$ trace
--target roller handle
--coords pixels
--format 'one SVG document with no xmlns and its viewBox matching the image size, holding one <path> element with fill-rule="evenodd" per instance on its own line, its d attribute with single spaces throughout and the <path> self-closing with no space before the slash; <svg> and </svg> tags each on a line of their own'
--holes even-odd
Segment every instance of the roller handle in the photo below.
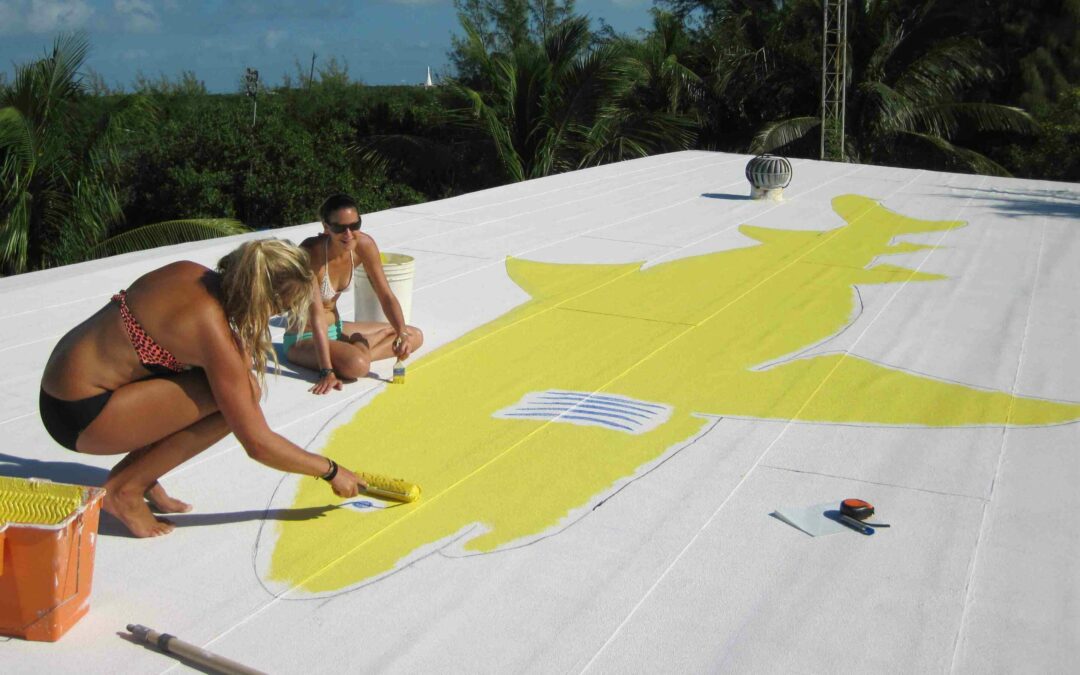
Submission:
<svg viewBox="0 0 1080 675">
<path fill-rule="evenodd" d="M 147 643 L 156 645 L 162 652 L 173 654 L 187 660 L 207 668 L 222 675 L 267 675 L 262 671 L 257 670 L 210 652 L 195 645 L 188 643 L 168 634 L 159 633 L 147 627 L 136 624 L 129 624 L 126 629 L 140 640 Z"/>
</svg>

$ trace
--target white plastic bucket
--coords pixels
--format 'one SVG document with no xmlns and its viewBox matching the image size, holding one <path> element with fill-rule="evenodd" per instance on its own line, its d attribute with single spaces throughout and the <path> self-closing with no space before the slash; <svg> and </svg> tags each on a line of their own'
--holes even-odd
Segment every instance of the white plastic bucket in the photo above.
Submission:
<svg viewBox="0 0 1080 675">
<path fill-rule="evenodd" d="M 410 323 L 415 261 L 411 256 L 394 253 L 382 253 L 383 270 L 392 292 L 399 302 L 406 323 Z M 388 322 L 363 266 L 357 268 L 353 283 L 354 289 L 354 322 Z"/>
</svg>

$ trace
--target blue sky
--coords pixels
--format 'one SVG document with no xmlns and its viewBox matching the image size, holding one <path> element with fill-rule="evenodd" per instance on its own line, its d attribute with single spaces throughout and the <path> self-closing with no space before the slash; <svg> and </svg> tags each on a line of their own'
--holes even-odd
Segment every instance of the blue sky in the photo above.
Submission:
<svg viewBox="0 0 1080 675">
<path fill-rule="evenodd" d="M 82 30 L 90 36 L 91 52 L 86 65 L 103 76 L 108 84 L 130 86 L 138 71 L 153 79 L 163 74 L 173 78 L 183 70 L 193 71 L 213 92 L 237 91 L 246 66 L 259 69 L 262 81 L 270 86 L 280 84 L 285 73 L 296 75 L 298 62 L 306 73 L 313 51 L 318 54 L 316 68 L 332 56 L 347 63 L 350 77 L 372 84 L 419 83 L 430 65 L 436 74 L 448 71 L 446 55 L 452 34 L 460 34 L 452 0 L 307 0 L 216 0 L 0 0 L 0 70 L 10 79 L 14 65 L 41 57 L 59 31 Z M 596 20 L 602 18 L 618 31 L 631 33 L 649 24 L 650 0 L 577 0 L 577 11 Z"/>
</svg>

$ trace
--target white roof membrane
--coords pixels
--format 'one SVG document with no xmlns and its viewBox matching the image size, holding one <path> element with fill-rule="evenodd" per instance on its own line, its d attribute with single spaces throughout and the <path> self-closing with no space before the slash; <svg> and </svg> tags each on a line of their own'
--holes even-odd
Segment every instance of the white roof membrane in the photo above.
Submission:
<svg viewBox="0 0 1080 675">
<path fill-rule="evenodd" d="M 656 672 L 1072 672 L 1080 668 L 1080 542 L 1069 526 L 1080 507 L 1080 362 L 1075 337 L 1080 331 L 1080 187 L 1067 184 L 797 160 L 784 202 L 749 201 L 745 156 L 694 151 L 648 157 L 363 216 L 382 250 L 416 258 L 412 320 L 427 336 L 403 386 L 387 385 L 391 361 L 376 363 L 375 374 L 322 397 L 307 393 L 315 374 L 283 364 L 263 406 L 271 426 L 299 444 L 355 468 L 399 475 L 423 485 L 423 499 L 403 507 L 364 497 L 342 505 L 322 483 L 277 472 L 251 461 L 230 436 L 162 479 L 171 493 L 196 505 L 168 537 L 136 541 L 103 516 L 90 613 L 56 644 L 0 639 L 3 672 L 177 672 L 190 667 L 119 637 L 129 623 L 144 624 L 263 671 Z M 42 368 L 58 338 L 145 271 L 184 258 L 211 266 L 242 239 L 273 235 L 299 241 L 319 228 L 311 225 L 164 248 L 0 280 L 0 474 L 99 485 L 117 457 L 85 456 L 59 448 L 41 427 L 36 404 Z M 867 499 L 892 528 L 812 538 L 769 513 L 851 497 Z M 354 312 L 351 290 L 338 303 L 345 320 Z"/>
</svg>

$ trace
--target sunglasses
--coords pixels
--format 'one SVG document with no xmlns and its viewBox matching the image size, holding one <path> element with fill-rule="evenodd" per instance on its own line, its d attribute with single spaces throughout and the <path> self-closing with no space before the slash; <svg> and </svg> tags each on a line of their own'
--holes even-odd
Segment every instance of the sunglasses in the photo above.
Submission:
<svg viewBox="0 0 1080 675">
<path fill-rule="evenodd" d="M 346 230 L 350 230 L 354 232 L 361 230 L 361 220 L 359 219 L 353 223 L 341 224 L 336 224 L 328 223 L 327 225 L 334 234 L 343 234 Z"/>
</svg>

